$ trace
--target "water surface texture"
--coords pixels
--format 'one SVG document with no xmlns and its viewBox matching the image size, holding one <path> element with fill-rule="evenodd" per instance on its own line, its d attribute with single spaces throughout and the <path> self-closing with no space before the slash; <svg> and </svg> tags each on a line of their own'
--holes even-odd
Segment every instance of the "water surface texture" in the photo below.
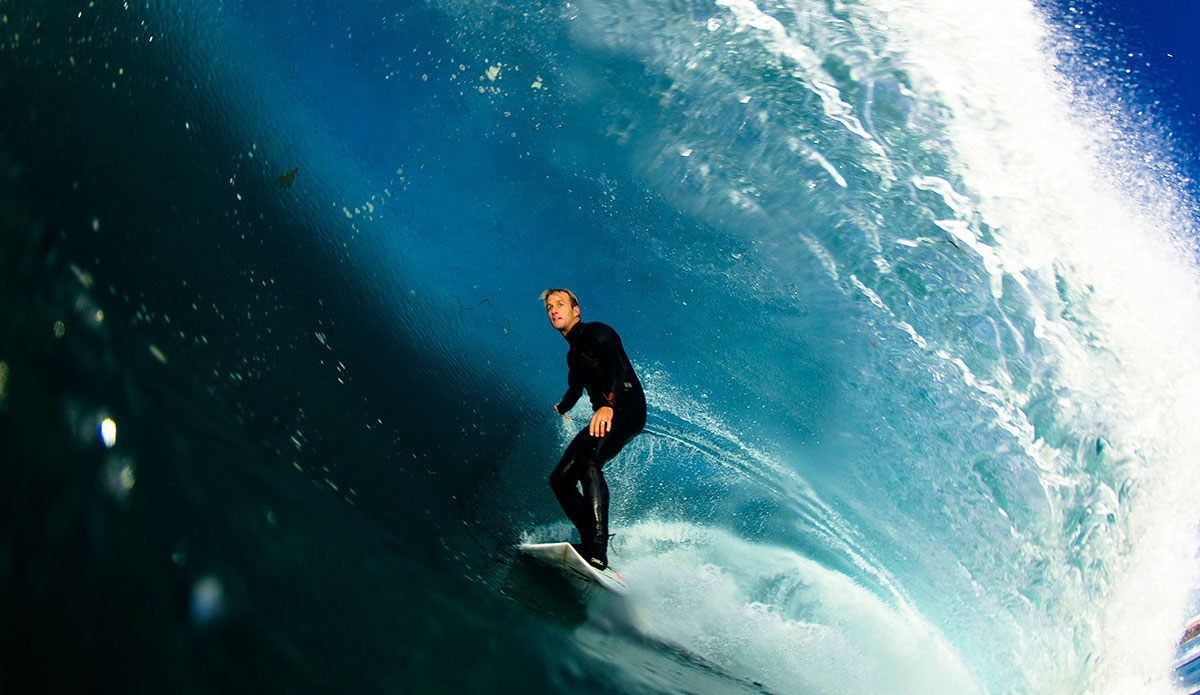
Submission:
<svg viewBox="0 0 1200 695">
<path fill-rule="evenodd" d="M 1174 644 L 1191 612 L 1200 485 L 1200 319 L 1193 197 L 1167 107 L 1139 91 L 1088 5 L 1034 5 L 1024 0 L 582 0 L 578 2 L 232 0 L 0 2 L 0 508 L 0 689 L 64 692 L 661 693 L 1172 693 Z M 613 563 L 633 588 L 629 599 L 575 593 L 558 574 L 518 557 L 516 544 L 570 537 L 545 479 L 587 412 L 586 400 L 563 422 L 550 409 L 566 388 L 565 343 L 548 325 L 537 295 L 559 285 L 576 291 L 585 317 L 615 326 L 648 392 L 648 428 L 606 470 L 612 493 Z"/>
</svg>

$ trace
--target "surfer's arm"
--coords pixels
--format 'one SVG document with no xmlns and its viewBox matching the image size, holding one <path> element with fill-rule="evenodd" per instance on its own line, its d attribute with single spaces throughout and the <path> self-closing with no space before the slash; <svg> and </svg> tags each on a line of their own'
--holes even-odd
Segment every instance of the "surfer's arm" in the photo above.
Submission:
<svg viewBox="0 0 1200 695">
<path fill-rule="evenodd" d="M 569 377 L 569 387 L 559 403 L 554 406 L 555 411 L 559 414 L 565 417 L 567 413 L 576 403 L 582 395 L 583 387 L 574 380 Z"/>
</svg>

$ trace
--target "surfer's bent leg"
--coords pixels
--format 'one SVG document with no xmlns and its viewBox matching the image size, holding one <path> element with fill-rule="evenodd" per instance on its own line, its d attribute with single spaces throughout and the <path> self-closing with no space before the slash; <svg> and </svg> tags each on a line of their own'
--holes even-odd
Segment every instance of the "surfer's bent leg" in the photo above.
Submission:
<svg viewBox="0 0 1200 695">
<path fill-rule="evenodd" d="M 572 441 L 558 465 L 549 477 L 550 486 L 568 518 L 579 532 L 581 541 L 580 549 L 585 558 L 595 564 L 606 565 L 608 499 L 608 488 L 601 469 L 603 463 L 619 450 L 619 445 L 611 452 L 604 451 L 613 439 L 613 432 L 601 438 L 592 437 L 585 427 Z"/>
<path fill-rule="evenodd" d="M 585 542 L 587 535 L 586 529 L 594 525 L 586 503 L 577 486 L 584 474 L 584 470 L 592 465 L 594 453 L 587 450 L 596 444 L 585 429 L 574 438 L 557 466 L 549 477 L 550 486 L 569 520 L 579 531 Z"/>
<path fill-rule="evenodd" d="M 621 410 L 614 418 L 611 431 L 601 438 L 591 437 L 586 427 L 573 439 L 562 459 L 550 477 L 550 485 L 568 518 L 580 533 L 581 544 L 589 561 L 603 566 L 607 565 L 608 519 L 609 493 L 602 469 L 602 465 L 617 455 L 624 446 L 643 429 L 645 421 L 645 407 L 641 406 Z M 582 488 L 582 495 L 577 487 L 577 482 Z"/>
</svg>

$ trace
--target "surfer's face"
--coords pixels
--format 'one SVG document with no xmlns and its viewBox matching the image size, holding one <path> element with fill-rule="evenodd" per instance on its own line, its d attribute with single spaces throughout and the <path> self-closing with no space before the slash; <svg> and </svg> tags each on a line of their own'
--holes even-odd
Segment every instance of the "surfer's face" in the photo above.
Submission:
<svg viewBox="0 0 1200 695">
<path fill-rule="evenodd" d="M 570 298 L 564 293 L 554 293 L 546 297 L 546 308 L 548 317 L 552 326 L 561 332 L 569 329 L 578 319 L 580 311 L 578 306 L 571 307 Z"/>
</svg>

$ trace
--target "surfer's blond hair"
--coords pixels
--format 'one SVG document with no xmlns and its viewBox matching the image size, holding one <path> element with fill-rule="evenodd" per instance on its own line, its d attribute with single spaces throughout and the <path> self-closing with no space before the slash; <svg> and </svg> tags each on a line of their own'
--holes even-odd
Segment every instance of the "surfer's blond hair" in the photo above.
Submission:
<svg viewBox="0 0 1200 695">
<path fill-rule="evenodd" d="M 541 292 L 541 301 L 544 307 L 545 306 L 549 297 L 554 294 L 562 293 L 568 296 L 571 308 L 578 307 L 578 302 L 576 296 L 571 290 L 564 288 L 551 288 Z"/>
</svg>

